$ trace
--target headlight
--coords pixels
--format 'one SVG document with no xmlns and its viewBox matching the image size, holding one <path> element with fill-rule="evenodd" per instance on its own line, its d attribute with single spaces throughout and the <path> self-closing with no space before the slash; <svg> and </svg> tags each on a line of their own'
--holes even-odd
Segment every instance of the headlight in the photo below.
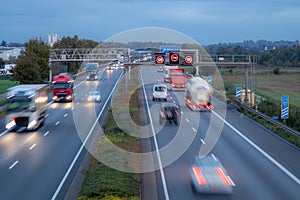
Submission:
<svg viewBox="0 0 300 200">
<path fill-rule="evenodd" d="M 14 120 L 10 122 L 6 125 L 6 129 L 10 129 L 16 125 L 15 121 Z"/>
</svg>

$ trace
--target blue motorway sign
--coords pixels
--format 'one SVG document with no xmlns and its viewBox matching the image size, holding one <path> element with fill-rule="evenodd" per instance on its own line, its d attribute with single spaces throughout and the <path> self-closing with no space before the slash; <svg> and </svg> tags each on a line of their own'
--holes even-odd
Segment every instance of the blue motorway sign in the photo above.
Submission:
<svg viewBox="0 0 300 200">
<path fill-rule="evenodd" d="M 288 119 L 289 117 L 289 96 L 282 96 L 281 99 L 281 118 L 284 119 Z"/>
<path fill-rule="evenodd" d="M 239 98 L 240 100 L 241 96 L 241 92 L 242 88 L 240 87 L 236 87 L 236 98 Z"/>
<path fill-rule="evenodd" d="M 160 46 L 160 53 L 168 53 L 173 51 L 176 52 L 180 51 L 181 47 L 179 46 Z"/>
<path fill-rule="evenodd" d="M 207 77 L 208 84 L 210 84 L 211 86 L 212 82 L 212 77 L 210 76 Z"/>
</svg>

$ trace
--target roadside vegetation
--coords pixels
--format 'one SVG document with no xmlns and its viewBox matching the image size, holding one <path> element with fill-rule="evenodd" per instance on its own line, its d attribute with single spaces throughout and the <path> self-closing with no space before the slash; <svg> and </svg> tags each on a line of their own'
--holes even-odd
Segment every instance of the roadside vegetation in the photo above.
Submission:
<svg viewBox="0 0 300 200">
<path fill-rule="evenodd" d="M 297 131 L 300 131 L 300 100 L 300 72 L 284 72 L 276 73 L 273 71 L 258 71 L 256 74 L 256 95 L 255 93 L 256 100 L 255 105 L 253 108 L 266 115 L 272 118 L 274 118 Z M 234 99 L 239 100 L 235 98 L 235 87 L 239 86 L 244 88 L 244 71 L 232 70 L 234 71 L 228 71 L 222 72 L 222 76 L 224 81 L 227 97 L 230 100 Z M 264 120 L 257 116 L 255 116 L 243 110 L 241 111 L 260 123 L 285 139 L 299 147 L 300 147 L 300 139 L 274 125 L 270 124 Z M 289 95 L 289 119 L 281 119 L 281 95 Z"/>
<path fill-rule="evenodd" d="M 140 152 L 139 140 L 137 137 L 133 137 L 127 134 L 129 129 L 132 131 L 139 131 L 131 127 L 127 127 L 125 131 L 119 128 L 115 120 L 120 120 L 120 116 L 124 120 L 122 112 L 126 110 L 127 106 L 129 106 L 129 112 L 131 117 L 134 122 L 138 123 L 139 119 L 138 107 L 139 103 L 138 91 L 131 87 L 138 83 L 138 70 L 136 69 L 132 70 L 131 77 L 128 86 L 128 91 L 125 87 L 125 81 L 124 79 L 118 88 L 118 93 L 113 98 L 113 105 L 118 108 L 118 117 L 114 116 L 111 109 L 108 111 L 106 119 L 102 127 L 104 132 L 105 136 L 100 139 L 97 151 L 97 155 L 101 156 L 112 157 L 116 160 L 120 160 L 120 165 L 125 168 L 130 168 L 139 167 L 140 163 L 140 159 L 139 158 L 132 160 L 126 160 L 118 154 L 108 148 L 104 150 L 99 149 L 107 144 L 108 140 L 124 150 L 132 152 Z M 105 200 L 136 200 L 140 199 L 140 187 L 141 179 L 140 174 L 124 172 L 111 168 L 102 163 L 95 158 L 93 158 L 89 167 L 83 184 L 81 190 L 78 195 L 78 200 L 98 199 Z"/>
</svg>

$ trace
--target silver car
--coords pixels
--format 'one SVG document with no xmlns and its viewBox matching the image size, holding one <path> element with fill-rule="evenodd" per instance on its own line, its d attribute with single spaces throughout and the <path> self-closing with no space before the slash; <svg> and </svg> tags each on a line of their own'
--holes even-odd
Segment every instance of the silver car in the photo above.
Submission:
<svg viewBox="0 0 300 200">
<path fill-rule="evenodd" d="M 227 173 L 225 169 L 219 160 L 213 155 L 208 155 L 203 158 L 196 156 L 190 166 L 191 183 L 193 188 L 195 192 L 200 193 L 212 193 L 227 194 L 231 194 L 232 192 L 232 188 L 234 184 Z"/>
<path fill-rule="evenodd" d="M 99 92 L 97 91 L 89 91 L 88 96 L 88 101 L 90 101 L 97 102 L 97 103 L 101 102 L 101 96 Z"/>
</svg>

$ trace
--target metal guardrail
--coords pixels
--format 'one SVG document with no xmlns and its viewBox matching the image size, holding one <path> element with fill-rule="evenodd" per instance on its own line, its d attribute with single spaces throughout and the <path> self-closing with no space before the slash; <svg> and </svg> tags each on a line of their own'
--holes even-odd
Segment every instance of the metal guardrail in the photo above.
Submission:
<svg viewBox="0 0 300 200">
<path fill-rule="evenodd" d="M 231 101 L 235 104 L 236 104 L 246 110 L 252 113 L 261 117 L 274 125 L 278 126 L 288 132 L 299 138 L 300 138 L 300 133 L 297 131 L 288 126 L 285 125 L 280 122 L 275 120 L 268 116 L 256 110 L 245 105 L 238 101 L 234 100 Z"/>
</svg>

